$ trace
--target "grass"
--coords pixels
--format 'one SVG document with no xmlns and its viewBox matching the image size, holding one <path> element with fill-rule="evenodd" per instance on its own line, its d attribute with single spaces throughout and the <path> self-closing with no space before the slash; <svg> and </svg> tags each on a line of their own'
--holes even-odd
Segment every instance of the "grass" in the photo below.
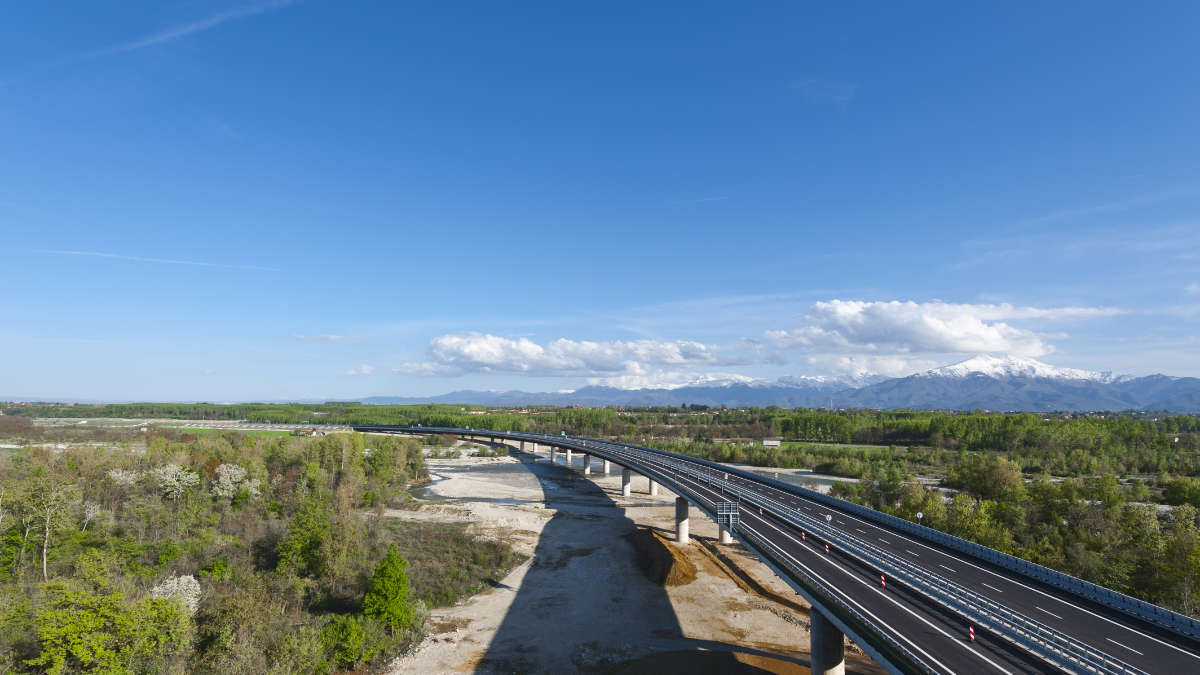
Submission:
<svg viewBox="0 0 1200 675">
<path fill-rule="evenodd" d="M 516 552 L 506 543 L 472 536 L 465 531 L 466 524 L 393 521 L 389 523 L 395 534 L 395 541 L 400 553 L 408 562 L 408 573 L 413 596 L 422 599 L 431 607 L 451 605 L 462 597 L 478 593 L 495 584 L 512 569 L 526 560 L 527 556 Z"/>
<path fill-rule="evenodd" d="M 163 427 L 161 428 L 168 429 L 181 433 L 197 435 L 205 435 L 220 434 L 232 432 L 252 436 L 284 437 L 293 435 L 290 430 L 251 430 L 229 429 L 205 428 Z"/>
</svg>

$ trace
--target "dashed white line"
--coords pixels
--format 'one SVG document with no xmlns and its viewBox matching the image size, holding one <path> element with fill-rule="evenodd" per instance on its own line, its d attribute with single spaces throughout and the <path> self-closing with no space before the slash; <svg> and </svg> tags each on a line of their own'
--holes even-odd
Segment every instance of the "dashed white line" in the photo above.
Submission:
<svg viewBox="0 0 1200 675">
<path fill-rule="evenodd" d="M 991 584 L 983 583 L 981 581 L 981 585 L 982 585 L 997 592 L 1001 592 L 1001 593 L 1005 592 L 1003 590 L 990 585 Z"/>
<path fill-rule="evenodd" d="M 1035 610 L 1036 609 L 1056 618 L 1062 620 L 1062 617 L 1055 614 L 1045 609 L 1038 606 L 1035 606 Z"/>
<path fill-rule="evenodd" d="M 1111 639 L 1112 638 L 1106 638 L 1106 640 L 1112 643 L 1122 647 L 1140 656 L 1144 655 L 1142 652 L 1135 650 L 1128 646 Z"/>
<path fill-rule="evenodd" d="M 859 528 L 855 528 L 858 532 L 866 534 L 866 531 Z"/>
<path fill-rule="evenodd" d="M 905 550 L 906 552 L 914 556 L 919 557 L 920 557 L 920 555 L 910 550 L 906 549 Z"/>
<path fill-rule="evenodd" d="M 878 540 L 886 544 L 890 544 L 890 542 L 884 539 L 880 538 L 878 538 Z"/>
<path fill-rule="evenodd" d="M 953 569 L 944 565 L 939 564 L 939 567 L 941 567 L 953 573 L 956 573 L 956 570 Z"/>
</svg>

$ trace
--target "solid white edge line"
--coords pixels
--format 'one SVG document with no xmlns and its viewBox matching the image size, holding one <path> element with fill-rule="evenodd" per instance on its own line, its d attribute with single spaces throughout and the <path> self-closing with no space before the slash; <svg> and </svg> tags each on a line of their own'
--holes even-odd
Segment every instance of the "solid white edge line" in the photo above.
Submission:
<svg viewBox="0 0 1200 675">
<path fill-rule="evenodd" d="M 967 644 L 962 642 L 911 609 L 884 592 L 863 580 L 831 559 L 825 559 L 827 563 L 842 573 L 866 587 L 943 635 L 954 644 L 961 646 L 969 652 L 990 664 L 1002 673 L 1013 674 L 1001 666 Z M 935 659 L 890 625 L 881 620 L 855 600 L 817 574 L 810 568 L 802 563 L 788 552 L 780 547 L 779 551 L 819 579 L 831 589 L 836 590 L 847 600 L 853 603 L 882 625 L 886 627 L 936 663 L 951 672 L 955 672 Z M 801 541 L 796 539 L 787 532 L 758 516 L 751 511 L 749 515 L 775 530 L 798 545 L 804 550 L 810 550 Z M 710 488 L 700 485 L 697 481 L 691 480 L 695 488 L 716 496 L 716 492 Z M 743 527 L 768 541 L 766 537 L 743 521 Z"/>
<path fill-rule="evenodd" d="M 1118 627 L 1200 660 L 1200 655 L 1192 652 L 1104 616 L 1074 604 L 1064 599 L 1005 576 L 967 560 L 948 553 L 925 543 L 908 537 L 890 530 L 886 530 L 880 525 L 866 521 L 854 515 L 847 515 L 852 519 L 880 531 L 885 531 L 906 541 L 967 565 L 996 577 L 1010 582 L 1051 599 L 1062 604 L 1100 619 Z M 880 541 L 888 543 L 880 537 Z"/>
<path fill-rule="evenodd" d="M 952 636 L 941 628 L 884 592 L 863 580 L 831 559 L 825 560 L 836 569 L 861 584 L 919 620 L 926 625 L 940 633 L 953 643 L 962 647 L 968 652 L 978 657 L 991 665 L 1001 672 L 1010 673 L 1001 666 L 957 638 Z M 823 582 L 830 584 L 786 551 L 780 549 L 782 553 L 803 567 Z M 798 544 L 803 545 L 800 541 L 796 540 L 789 534 L 769 522 L 763 521 L 769 527 L 776 530 L 789 539 Z M 913 646 L 940 665 L 948 670 L 953 671 L 922 650 L 905 637 L 906 642 Z M 874 619 L 894 632 L 897 630 L 873 615 Z M 841 594 L 848 600 L 853 602 L 865 611 L 859 603 L 842 592 Z M 752 531 L 762 536 L 757 530 L 747 526 Z"/>
</svg>

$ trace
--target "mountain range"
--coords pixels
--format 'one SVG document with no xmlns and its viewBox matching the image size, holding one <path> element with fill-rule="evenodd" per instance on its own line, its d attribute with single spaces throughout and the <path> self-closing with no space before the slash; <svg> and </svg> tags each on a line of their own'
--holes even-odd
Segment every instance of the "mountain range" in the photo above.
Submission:
<svg viewBox="0 0 1200 675">
<path fill-rule="evenodd" d="M 607 406 L 616 405 L 671 405 L 817 407 L 889 409 L 926 409 L 1024 411 L 1160 410 L 1184 413 L 1200 413 L 1200 378 L 1167 376 L 1159 374 L 1139 377 L 1056 367 L 1032 359 L 983 355 L 957 363 L 900 378 L 869 377 L 850 379 L 786 376 L 774 381 L 749 380 L 743 377 L 726 380 L 708 380 L 666 388 L 626 389 L 590 385 L 573 391 L 536 393 L 517 391 L 458 391 L 430 397 L 373 396 L 361 400 L 366 403 L 465 403 L 496 406 L 553 405 Z"/>
</svg>

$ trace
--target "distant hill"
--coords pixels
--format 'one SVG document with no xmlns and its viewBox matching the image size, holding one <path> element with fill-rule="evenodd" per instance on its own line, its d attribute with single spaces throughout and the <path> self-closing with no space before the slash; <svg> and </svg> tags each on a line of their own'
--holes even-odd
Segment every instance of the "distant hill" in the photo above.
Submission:
<svg viewBox="0 0 1200 675">
<path fill-rule="evenodd" d="M 459 391 L 433 397 L 369 397 L 362 402 L 379 404 L 464 403 L 483 405 L 570 405 L 593 406 L 626 405 L 672 405 L 818 407 L 895 409 L 900 408 L 969 410 L 974 409 L 1012 411 L 1119 410 L 1162 410 L 1185 413 L 1200 413 L 1200 378 L 1153 375 L 1143 377 L 1115 376 L 1107 373 L 1055 367 L 1035 360 L 1006 357 L 980 356 L 965 361 L 901 378 L 859 381 L 787 376 L 774 382 L 736 380 L 707 382 L 671 388 L 634 389 L 588 386 L 571 392 Z"/>
</svg>

